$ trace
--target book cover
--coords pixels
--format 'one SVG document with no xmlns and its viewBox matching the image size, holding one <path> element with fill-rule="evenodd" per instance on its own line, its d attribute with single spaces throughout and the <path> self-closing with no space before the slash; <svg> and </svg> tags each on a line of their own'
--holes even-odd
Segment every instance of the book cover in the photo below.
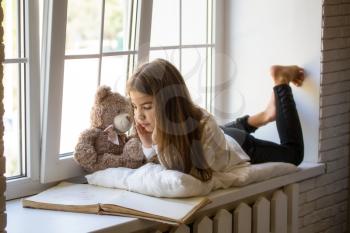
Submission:
<svg viewBox="0 0 350 233">
<path fill-rule="evenodd" d="M 88 184 L 77 184 L 66 182 L 62 182 L 57 185 L 36 195 L 22 199 L 22 203 L 23 207 L 37 208 L 42 209 L 65 211 L 88 213 L 116 215 L 134 217 L 176 225 L 184 223 L 200 208 L 211 202 L 207 197 L 177 198 L 163 198 L 153 197 L 124 190 L 107 188 L 97 186 Z"/>
</svg>

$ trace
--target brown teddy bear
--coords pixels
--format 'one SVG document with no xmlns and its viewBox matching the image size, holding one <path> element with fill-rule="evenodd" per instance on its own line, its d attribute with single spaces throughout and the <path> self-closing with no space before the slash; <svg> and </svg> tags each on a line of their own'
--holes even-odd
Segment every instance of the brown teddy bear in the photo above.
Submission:
<svg viewBox="0 0 350 233">
<path fill-rule="evenodd" d="M 88 172 L 92 172 L 112 167 L 121 167 L 136 168 L 141 166 L 146 163 L 146 158 L 143 153 L 141 143 L 138 137 L 135 135 L 127 137 L 126 133 L 133 124 L 133 110 L 130 101 L 118 93 L 112 92 L 109 86 L 100 86 L 95 96 L 95 101 L 91 113 L 91 127 L 80 134 L 77 145 L 76 144 L 74 155 L 75 160 L 80 164 L 82 168 Z"/>
</svg>

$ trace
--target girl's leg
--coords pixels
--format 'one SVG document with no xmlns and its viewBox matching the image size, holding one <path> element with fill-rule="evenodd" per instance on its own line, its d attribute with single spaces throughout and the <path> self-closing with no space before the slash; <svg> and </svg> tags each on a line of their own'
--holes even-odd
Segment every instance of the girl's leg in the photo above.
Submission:
<svg viewBox="0 0 350 233">
<path fill-rule="evenodd" d="M 273 93 L 268 104 L 264 111 L 258 113 L 251 116 L 247 115 L 240 117 L 235 120 L 220 127 L 223 129 L 224 133 L 234 138 L 241 146 L 245 140 L 247 135 L 256 131 L 256 129 L 266 124 L 275 120 L 276 116 L 276 111 L 274 95 Z"/>
<path fill-rule="evenodd" d="M 276 113 L 275 100 L 274 93 L 272 93 L 271 97 L 269 101 L 269 102 L 264 110 L 251 116 L 247 115 L 237 118 L 236 120 L 226 124 L 222 126 L 228 128 L 236 128 L 247 132 L 248 133 L 252 133 L 256 131 L 256 129 L 269 123 L 275 121 L 276 117 Z"/>
<path fill-rule="evenodd" d="M 271 97 L 267 106 L 264 111 L 261 112 L 251 116 L 247 119 L 247 124 L 248 124 L 256 128 L 258 128 L 267 124 L 271 122 L 275 121 L 276 117 L 276 110 L 274 93 L 272 93 Z"/>
<path fill-rule="evenodd" d="M 293 82 L 295 85 L 300 86 L 304 79 L 303 69 L 293 66 L 284 67 L 280 66 L 274 66 L 271 71 L 272 77 L 275 83 L 273 90 L 274 92 L 276 111 L 276 124 L 280 139 L 280 144 L 275 143 L 254 138 L 252 135 L 247 135 L 242 147 L 250 157 L 252 163 L 273 162 L 288 162 L 297 165 L 302 162 L 304 149 L 302 131 L 291 88 L 290 89 L 289 82 Z"/>
</svg>

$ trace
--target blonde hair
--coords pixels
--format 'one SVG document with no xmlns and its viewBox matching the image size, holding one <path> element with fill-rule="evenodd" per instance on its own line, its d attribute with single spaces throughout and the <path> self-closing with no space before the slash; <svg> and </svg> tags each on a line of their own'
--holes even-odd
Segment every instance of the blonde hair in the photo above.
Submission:
<svg viewBox="0 0 350 233">
<path fill-rule="evenodd" d="M 203 148 L 200 141 L 202 133 L 202 125 L 199 123 L 203 116 L 202 110 L 193 103 L 183 77 L 173 64 L 163 59 L 157 59 L 139 67 L 133 74 L 128 81 L 127 86 L 127 92 L 136 91 L 152 96 L 155 110 L 156 128 L 156 139 L 158 147 L 158 157 L 161 163 L 169 169 L 177 170 L 194 176 L 204 181 L 211 179 L 212 175 L 212 171 L 209 167 L 204 157 Z"/>
</svg>

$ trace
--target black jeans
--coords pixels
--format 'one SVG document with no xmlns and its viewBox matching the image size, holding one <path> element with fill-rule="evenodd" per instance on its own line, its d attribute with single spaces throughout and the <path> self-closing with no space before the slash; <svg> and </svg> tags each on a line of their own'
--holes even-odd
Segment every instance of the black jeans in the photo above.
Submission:
<svg viewBox="0 0 350 233">
<path fill-rule="evenodd" d="M 248 115 L 237 119 L 234 121 L 224 125 L 225 126 L 220 126 L 226 134 L 234 138 L 241 146 L 244 151 L 249 155 L 252 164 L 267 162 L 286 162 L 298 165 L 302 162 L 304 154 L 304 147 L 302 131 L 291 88 L 286 84 L 281 84 L 273 88 L 276 104 L 276 124 L 280 140 L 280 144 L 264 140 L 257 139 L 250 134 L 256 130 L 256 128 L 251 126 L 247 123 Z"/>
</svg>

